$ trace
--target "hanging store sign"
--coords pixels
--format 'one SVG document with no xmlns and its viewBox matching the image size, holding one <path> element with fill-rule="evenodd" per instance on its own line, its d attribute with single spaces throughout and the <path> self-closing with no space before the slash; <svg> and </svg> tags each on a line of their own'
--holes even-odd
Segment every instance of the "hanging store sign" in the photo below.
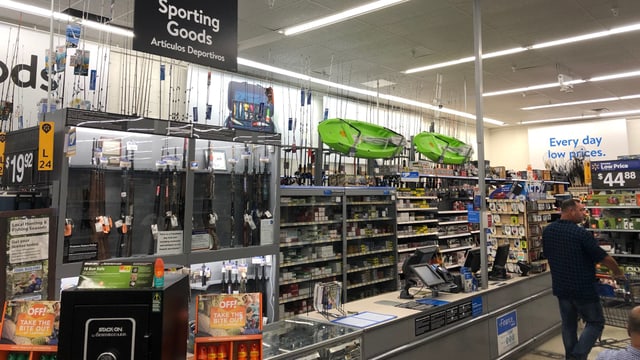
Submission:
<svg viewBox="0 0 640 360">
<path fill-rule="evenodd" d="M 154 2 L 140 1 L 135 1 L 133 49 L 206 66 L 231 71 L 237 71 L 237 19 L 238 9 L 237 0 L 213 1 L 206 2 L 194 0 L 158 0 Z"/>
<path fill-rule="evenodd" d="M 629 154 L 627 127 L 625 118 L 610 120 L 589 122 L 589 127 L 582 124 L 558 125 L 532 128 L 528 129 L 529 163 L 536 169 L 543 169 L 547 166 L 561 167 L 571 162 L 588 160 L 595 161 L 614 159 L 618 156 Z"/>
<path fill-rule="evenodd" d="M 601 161 L 591 162 L 591 174 L 592 188 L 597 189 L 636 189 L 640 187 L 640 159 L 629 159 L 627 160 Z"/>
</svg>

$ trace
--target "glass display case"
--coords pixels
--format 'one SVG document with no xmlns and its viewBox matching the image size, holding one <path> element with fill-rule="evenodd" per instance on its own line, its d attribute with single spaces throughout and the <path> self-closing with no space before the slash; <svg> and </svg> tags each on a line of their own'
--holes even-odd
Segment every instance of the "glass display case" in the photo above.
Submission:
<svg viewBox="0 0 640 360">
<path fill-rule="evenodd" d="M 157 257 L 163 257 L 165 263 L 185 265 L 229 261 L 233 259 L 272 256 L 278 251 L 274 235 L 277 229 L 272 218 L 277 190 L 278 168 L 270 165 L 278 162 L 276 147 L 280 145 L 280 134 L 269 134 L 195 123 L 186 123 L 68 108 L 47 114 L 46 121 L 55 124 L 55 166 L 50 175 L 52 186 L 52 204 L 59 212 L 56 248 L 57 279 L 78 276 L 82 261 L 152 261 Z"/>
<path fill-rule="evenodd" d="M 290 359 L 351 360 L 362 359 L 361 342 L 361 336 L 362 330 L 332 323 L 300 317 L 295 317 L 266 325 L 263 329 L 263 351 L 264 359 L 274 360 L 281 359 Z"/>
</svg>

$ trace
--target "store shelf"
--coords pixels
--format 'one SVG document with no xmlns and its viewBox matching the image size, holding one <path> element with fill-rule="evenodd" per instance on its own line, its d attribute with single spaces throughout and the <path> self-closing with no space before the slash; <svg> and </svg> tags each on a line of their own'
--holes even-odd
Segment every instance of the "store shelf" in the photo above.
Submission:
<svg viewBox="0 0 640 360">
<path fill-rule="evenodd" d="M 469 212 L 466 210 L 440 210 L 439 209 L 438 214 L 444 214 L 442 215 L 451 214 L 465 214 Z"/>
<path fill-rule="evenodd" d="M 387 277 L 383 278 L 370 281 L 360 283 L 356 284 L 352 284 L 347 286 L 347 290 L 352 289 L 354 289 L 366 286 L 380 283 L 394 280 L 394 277 Z"/>
<path fill-rule="evenodd" d="M 333 224 L 339 224 L 343 222 L 340 220 L 329 220 L 328 221 L 324 221 L 302 222 L 280 223 L 280 227 L 282 228 L 289 227 L 312 226 L 322 225 Z"/>
<path fill-rule="evenodd" d="M 313 241 L 302 241 L 298 242 L 280 243 L 280 247 L 283 248 L 289 247 L 306 246 L 313 245 L 326 244 L 341 241 L 341 239 L 339 238 L 333 238 L 331 239 L 325 239 Z"/>
<path fill-rule="evenodd" d="M 438 219 L 425 219 L 423 220 L 417 220 L 401 222 L 397 222 L 397 225 L 410 225 L 419 224 L 438 223 Z"/>
<path fill-rule="evenodd" d="M 394 219 L 390 217 L 379 217 L 377 218 L 364 218 L 350 219 L 346 220 L 347 223 L 360 222 L 380 221 L 386 221 Z"/>
<path fill-rule="evenodd" d="M 436 200 L 439 198 L 436 196 L 405 196 L 399 195 L 395 198 L 402 200 L 407 200 L 405 199 L 412 200 L 414 199 L 419 200 Z"/>
<path fill-rule="evenodd" d="M 428 233 L 423 233 L 407 234 L 397 235 L 397 239 L 404 239 L 420 237 L 429 236 L 436 236 L 439 234 L 436 232 L 430 232 Z"/>
<path fill-rule="evenodd" d="M 362 252 L 347 254 L 347 257 L 350 258 L 368 255 L 374 254 L 387 253 L 394 251 L 392 250 L 394 249 L 382 249 L 380 250 L 374 250 L 370 251 Z"/>
<path fill-rule="evenodd" d="M 280 266 L 280 272 L 290 271 L 305 276 L 281 281 L 278 287 L 280 294 L 297 294 L 312 287 L 315 283 L 324 279 L 338 280 L 346 285 L 357 276 L 367 279 L 384 274 L 387 283 L 378 285 L 381 291 L 397 290 L 396 277 L 396 262 L 397 254 L 395 250 L 396 229 L 395 188 L 368 188 L 332 187 L 330 192 L 323 188 L 306 188 L 282 187 L 280 195 L 292 200 L 295 206 L 284 206 L 280 208 L 280 255 L 289 258 L 302 260 L 283 262 Z M 313 295 L 310 291 L 294 297 L 279 297 L 280 313 L 284 315 L 308 311 Z M 371 296 L 373 292 L 365 289 L 363 284 L 362 287 L 343 288 L 343 299 Z M 310 276 L 307 267 L 323 266 L 323 274 L 331 269 L 331 274 Z M 336 256 L 312 258 L 309 256 L 332 253 Z M 384 259 L 384 264 L 361 266 L 365 264 L 373 264 L 376 259 Z M 364 249 L 375 249 L 370 251 L 360 251 Z M 296 276 L 288 273 L 285 277 Z M 310 221 L 298 221 L 303 218 Z M 347 251 L 359 251 L 350 254 Z M 342 270 L 351 268 L 348 272 Z"/>
<path fill-rule="evenodd" d="M 395 264 L 387 263 L 383 264 L 375 265 L 370 266 L 362 267 L 351 269 L 348 270 L 347 273 L 351 273 L 360 272 L 362 271 L 386 267 L 395 266 Z"/>
<path fill-rule="evenodd" d="M 465 220 L 444 221 L 439 221 L 438 224 L 440 226 L 447 225 L 464 224 L 468 224 L 469 222 L 469 221 L 465 219 Z"/>
<path fill-rule="evenodd" d="M 313 276 L 306 278 L 301 278 L 286 280 L 281 280 L 279 281 L 279 285 L 285 285 L 298 283 L 310 281 L 314 281 L 324 279 L 331 278 L 337 276 L 341 276 L 341 272 L 336 274 L 325 274 Z"/>
<path fill-rule="evenodd" d="M 383 233 L 381 234 L 375 234 L 363 235 L 347 237 L 346 238 L 347 241 L 363 239 L 377 238 L 393 236 L 395 234 L 393 233 Z"/>
<path fill-rule="evenodd" d="M 458 237 L 469 236 L 472 234 L 469 232 L 463 232 L 465 233 L 447 234 L 442 234 L 438 233 L 438 239 L 442 240 L 443 239 L 457 238 Z"/>
<path fill-rule="evenodd" d="M 598 229 L 588 228 L 585 230 L 593 232 L 610 232 L 629 233 L 639 233 L 640 231 L 640 229 Z"/>
<path fill-rule="evenodd" d="M 427 211 L 431 212 L 431 211 L 435 212 L 439 210 L 437 208 L 433 208 L 429 207 L 427 208 L 397 208 L 398 213 L 399 212 L 414 211 L 422 212 L 420 211 Z"/>
<path fill-rule="evenodd" d="M 282 263 L 278 266 L 283 267 L 288 267 L 307 264 L 322 262 L 328 261 L 341 260 L 343 256 L 339 255 L 332 257 L 320 258 L 304 260 L 292 262 L 288 262 Z"/>
<path fill-rule="evenodd" d="M 440 249 L 440 252 L 443 253 L 454 252 L 467 250 L 472 248 L 475 246 L 462 246 L 460 247 Z"/>
</svg>

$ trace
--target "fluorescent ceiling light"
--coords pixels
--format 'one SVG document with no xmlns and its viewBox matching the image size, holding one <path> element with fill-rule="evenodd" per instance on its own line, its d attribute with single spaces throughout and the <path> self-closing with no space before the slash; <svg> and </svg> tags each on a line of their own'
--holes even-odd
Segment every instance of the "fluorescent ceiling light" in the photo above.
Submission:
<svg viewBox="0 0 640 360">
<path fill-rule="evenodd" d="M 103 31 L 127 37 L 134 37 L 133 31 L 123 28 L 89 20 L 76 18 L 64 13 L 56 12 L 52 12 L 48 9 L 38 7 L 17 2 L 10 0 L 4 0 L 0 3 L 0 7 L 21 12 L 43 17 L 48 18 L 52 17 L 58 21 L 69 22 L 76 22 L 84 26 Z"/>
<path fill-rule="evenodd" d="M 474 120 L 476 119 L 476 115 L 455 110 L 444 107 L 441 108 L 430 104 L 386 94 L 379 94 L 375 91 L 362 89 L 308 76 L 283 69 L 242 58 L 237 58 L 237 64 L 265 71 L 279 74 L 306 81 L 329 87 L 331 87 L 366 96 L 379 98 L 425 109 L 437 111 Z M 504 122 L 490 118 L 484 116 L 483 121 L 492 124 L 502 126 Z"/>
<path fill-rule="evenodd" d="M 5 0 L 0 3 L 0 7 L 1 7 L 17 11 L 48 18 L 51 17 L 52 13 L 49 9 L 42 8 L 30 5 L 25 4 L 10 0 Z M 71 16 L 57 12 L 53 12 L 53 17 L 58 20 L 65 21 L 71 21 Z"/>
<path fill-rule="evenodd" d="M 409 0 L 379 0 L 360 6 L 338 13 L 298 25 L 286 28 L 280 31 L 282 33 L 286 36 L 289 36 L 308 31 L 343 21 L 352 18 L 398 4 Z"/>
<path fill-rule="evenodd" d="M 640 98 L 640 94 L 633 95 L 629 95 L 620 97 L 614 97 L 594 99 L 578 101 L 569 102 L 552 104 L 543 105 L 526 107 L 520 109 L 526 111 L 557 107 L 569 106 L 585 104 L 594 103 L 607 102 L 623 100 L 635 99 Z"/>
<path fill-rule="evenodd" d="M 587 120 L 603 118 L 620 117 L 638 115 L 640 115 L 640 109 L 636 109 L 634 110 L 630 110 L 614 112 L 600 113 L 588 115 L 584 115 L 568 117 L 554 118 L 535 120 L 527 121 L 523 121 L 519 124 L 525 125 L 529 124 L 542 123 L 557 122 L 575 120 Z"/>
<path fill-rule="evenodd" d="M 483 93 L 483 97 L 495 96 L 516 93 L 520 93 L 528 91 L 543 89 L 548 88 L 552 88 L 558 86 L 562 86 L 579 84 L 589 82 L 595 82 L 602 81 L 625 78 L 640 76 L 640 70 L 633 71 L 622 73 L 607 75 L 595 77 L 589 79 L 583 80 L 582 79 L 569 81 L 562 84 L 559 82 L 536 85 L 526 87 L 511 89 Z"/>
<path fill-rule="evenodd" d="M 482 58 L 485 59 L 494 57 L 503 56 L 519 52 L 530 50 L 540 49 L 588 40 L 618 34 L 640 30 L 640 23 L 638 23 L 597 32 L 581 35 L 555 40 L 525 47 L 520 47 L 492 52 L 492 53 L 483 54 Z M 415 68 L 406 70 L 402 72 L 407 74 L 426 71 L 474 61 L 476 57 L 472 56 L 459 59 Z"/>
</svg>

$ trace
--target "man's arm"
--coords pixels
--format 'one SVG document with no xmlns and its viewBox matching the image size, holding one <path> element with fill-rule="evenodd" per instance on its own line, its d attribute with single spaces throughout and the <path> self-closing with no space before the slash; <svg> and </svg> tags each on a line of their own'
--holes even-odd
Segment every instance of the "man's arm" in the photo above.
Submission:
<svg viewBox="0 0 640 360">
<path fill-rule="evenodd" d="M 624 277 L 624 273 L 623 273 L 615 259 L 610 255 L 606 255 L 599 263 L 604 265 L 613 272 L 614 277 Z"/>
</svg>

